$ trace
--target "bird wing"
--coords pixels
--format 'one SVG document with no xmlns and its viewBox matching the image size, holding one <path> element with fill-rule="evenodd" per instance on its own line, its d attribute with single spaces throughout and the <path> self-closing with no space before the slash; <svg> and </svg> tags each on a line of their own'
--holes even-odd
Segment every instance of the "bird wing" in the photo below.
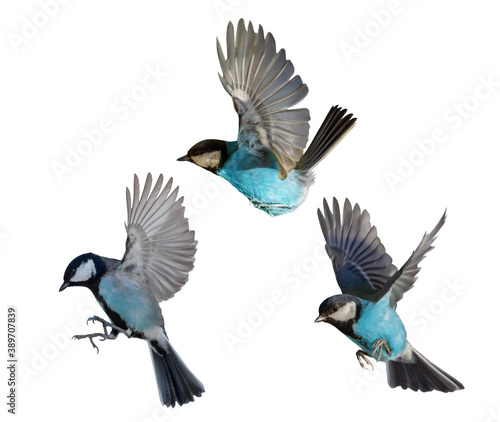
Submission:
<svg viewBox="0 0 500 422">
<path fill-rule="evenodd" d="M 126 251 L 117 271 L 136 274 L 134 279 L 143 285 L 159 302 L 171 298 L 187 282 L 189 271 L 193 268 L 194 256 L 197 243 L 194 239 L 194 232 L 189 230 L 188 220 L 184 216 L 183 198 L 176 199 L 178 191 L 178 187 L 171 192 L 172 184 L 171 178 L 162 190 L 163 175 L 160 175 L 152 190 L 152 175 L 148 174 L 141 196 L 138 176 L 134 175 L 134 187 L 132 201 L 129 189 L 126 190 L 128 222 L 126 224 L 127 237 L 126 244 Z"/>
<path fill-rule="evenodd" d="M 334 197 L 331 211 L 326 200 L 323 200 L 324 216 L 318 208 L 318 216 L 320 224 L 326 243 L 325 248 L 332 262 L 338 284 L 344 294 L 351 294 L 366 300 L 378 300 L 385 292 L 384 288 L 387 282 L 397 269 L 392 263 L 392 259 L 386 252 L 377 234 L 376 227 L 371 225 L 369 213 L 365 210 L 361 211 L 358 203 L 352 208 L 351 204 L 347 198 L 344 204 L 342 222 L 338 200 Z"/>
<path fill-rule="evenodd" d="M 406 262 L 390 279 L 387 283 L 385 288 L 386 292 L 390 292 L 390 303 L 393 308 L 395 308 L 398 301 L 402 298 L 404 293 L 411 289 L 418 278 L 417 275 L 420 270 L 419 264 L 425 257 L 428 252 L 434 248 L 432 244 L 437 236 L 437 234 L 445 222 L 446 216 L 446 210 L 445 212 L 433 230 L 429 233 L 425 233 L 420 243 Z"/>
<path fill-rule="evenodd" d="M 278 163 L 280 179 L 285 179 L 288 172 L 294 168 L 301 157 L 308 138 L 310 116 L 307 108 L 288 110 L 303 99 L 309 90 L 298 75 L 292 77 L 294 70 L 293 64 L 286 57 L 284 48 L 277 53 L 274 37 L 268 32 L 264 38 L 263 28 L 259 26 L 258 33 L 254 32 L 251 21 L 246 29 L 242 18 L 238 24 L 235 40 L 233 24 L 229 23 L 227 29 L 227 58 L 225 57 L 218 39 L 217 40 L 217 51 L 222 71 L 219 77 L 225 89 L 232 98 L 235 109 L 239 116 L 240 129 L 237 141 L 257 150 L 263 145 L 273 153 Z"/>
</svg>

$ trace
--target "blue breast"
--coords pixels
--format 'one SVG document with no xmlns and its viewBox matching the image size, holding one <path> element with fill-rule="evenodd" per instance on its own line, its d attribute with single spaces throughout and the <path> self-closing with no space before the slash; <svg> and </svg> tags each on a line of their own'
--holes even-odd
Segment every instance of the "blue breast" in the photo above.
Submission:
<svg viewBox="0 0 500 422">
<path fill-rule="evenodd" d="M 395 311 L 390 305 L 388 294 L 377 302 L 370 302 L 362 299 L 363 307 L 360 317 L 354 327 L 354 332 L 361 340 L 352 339 L 357 344 L 367 353 L 372 354 L 373 343 L 378 339 L 382 338 L 386 340 L 393 351 L 389 357 L 384 347 L 381 360 L 393 360 L 402 353 L 406 345 L 406 331 L 403 323 Z"/>
<path fill-rule="evenodd" d="M 271 153 L 256 154 L 254 150 L 250 151 L 243 146 L 239 146 L 231 155 L 221 170 L 217 174 L 227 180 L 250 200 L 254 206 L 274 216 L 293 211 L 306 199 L 309 187 L 314 181 L 312 174 L 306 172 L 294 170 L 288 173 L 288 177 L 284 181 L 279 178 L 276 160 Z"/>
<path fill-rule="evenodd" d="M 153 297 L 137 283 L 133 282 L 130 278 L 123 274 L 108 274 L 101 279 L 99 286 L 99 293 L 106 302 L 108 307 L 119 315 L 133 331 L 143 332 L 155 327 L 164 325 L 163 318 L 160 307 Z"/>
</svg>

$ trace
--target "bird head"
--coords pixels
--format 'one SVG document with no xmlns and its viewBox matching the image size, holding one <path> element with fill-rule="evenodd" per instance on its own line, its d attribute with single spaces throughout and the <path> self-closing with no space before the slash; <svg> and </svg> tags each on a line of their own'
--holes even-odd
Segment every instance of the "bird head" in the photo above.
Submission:
<svg viewBox="0 0 500 422">
<path fill-rule="evenodd" d="M 227 146 L 227 142 L 214 139 L 208 139 L 200 142 L 191 147 L 186 155 L 179 158 L 177 161 L 189 161 L 214 173 L 222 167 L 229 157 Z"/>
<path fill-rule="evenodd" d="M 64 274 L 64 281 L 59 291 L 62 291 L 68 287 L 77 286 L 82 286 L 89 287 L 100 279 L 106 273 L 106 265 L 101 257 L 92 253 L 88 253 L 79 256 L 72 260 L 68 266 Z"/>
<path fill-rule="evenodd" d="M 359 298 L 351 295 L 344 294 L 342 295 L 336 295 L 328 298 L 322 302 L 319 308 L 319 315 L 314 322 L 326 322 L 338 328 L 339 330 L 344 331 L 355 322 L 358 320 L 361 312 L 362 304 Z"/>
</svg>

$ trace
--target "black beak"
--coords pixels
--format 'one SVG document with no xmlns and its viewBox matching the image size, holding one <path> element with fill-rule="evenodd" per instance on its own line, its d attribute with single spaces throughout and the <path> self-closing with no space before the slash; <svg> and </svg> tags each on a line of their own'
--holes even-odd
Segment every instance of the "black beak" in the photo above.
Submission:
<svg viewBox="0 0 500 422">
<path fill-rule="evenodd" d="M 187 155 L 185 155 L 177 159 L 177 161 L 191 161 L 190 157 Z"/>
<path fill-rule="evenodd" d="M 59 292 L 63 291 L 65 289 L 70 285 L 69 282 L 65 281 L 61 286 L 59 290 Z"/>
</svg>

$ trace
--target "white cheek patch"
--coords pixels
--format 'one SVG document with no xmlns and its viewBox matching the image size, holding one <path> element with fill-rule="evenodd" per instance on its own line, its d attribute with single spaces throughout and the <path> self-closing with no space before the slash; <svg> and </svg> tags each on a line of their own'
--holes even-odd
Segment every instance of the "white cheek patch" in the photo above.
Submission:
<svg viewBox="0 0 500 422">
<path fill-rule="evenodd" d="M 89 261 L 84 262 L 78 267 L 76 272 L 74 276 L 69 280 L 72 282 L 81 282 L 86 281 L 92 278 L 96 273 L 96 269 L 94 261 L 91 259 L 87 260 Z"/>
<path fill-rule="evenodd" d="M 213 151 L 201 155 L 192 157 L 192 159 L 194 163 L 201 167 L 206 168 L 214 168 L 218 166 L 221 160 L 221 152 L 219 151 Z"/>
<path fill-rule="evenodd" d="M 337 311 L 330 314 L 329 317 L 334 320 L 339 321 L 345 322 L 354 319 L 356 315 L 356 304 L 353 302 L 348 302 L 338 310 Z"/>
</svg>

